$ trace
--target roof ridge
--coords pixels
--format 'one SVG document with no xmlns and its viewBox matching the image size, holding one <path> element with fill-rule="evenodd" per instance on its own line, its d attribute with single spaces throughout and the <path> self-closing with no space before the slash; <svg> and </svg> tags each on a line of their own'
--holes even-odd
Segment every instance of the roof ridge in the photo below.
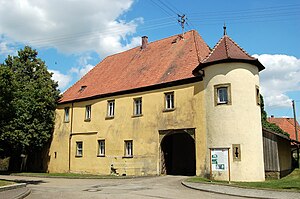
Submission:
<svg viewBox="0 0 300 199">
<path fill-rule="evenodd" d="M 225 35 L 220 39 L 219 40 L 215 45 L 209 54 L 201 61 L 202 63 L 208 60 L 215 50 L 220 44 Z"/>
</svg>

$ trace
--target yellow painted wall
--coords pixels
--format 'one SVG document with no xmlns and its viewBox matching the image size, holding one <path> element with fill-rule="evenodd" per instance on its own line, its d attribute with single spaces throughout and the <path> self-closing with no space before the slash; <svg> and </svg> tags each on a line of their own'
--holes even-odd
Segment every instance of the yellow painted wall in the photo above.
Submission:
<svg viewBox="0 0 300 199">
<path fill-rule="evenodd" d="M 205 126 L 206 113 L 204 109 L 204 100 L 203 81 L 189 84 L 151 91 L 79 102 L 73 103 L 73 127 L 71 139 L 71 166 L 70 171 L 83 173 L 110 174 L 112 163 L 119 174 L 134 175 L 156 175 L 160 174 L 160 145 L 159 130 L 193 128 L 195 128 L 196 158 L 196 175 L 205 174 L 205 155 L 207 152 Z M 68 141 L 70 133 L 70 123 L 63 123 L 64 113 L 64 107 L 68 106 L 72 108 L 71 104 L 58 105 L 56 112 L 56 123 L 54 136 L 50 151 L 50 155 L 49 172 L 64 172 L 68 171 Z M 170 112 L 164 112 L 164 92 L 174 91 L 175 99 L 175 110 Z M 133 113 L 133 99 L 142 96 L 143 116 L 139 117 L 132 117 Z M 133 158 L 124 158 L 124 140 L 133 140 Z M 115 99 L 115 117 L 112 119 L 106 119 L 107 111 L 107 100 Z M 97 139 L 105 139 L 106 151 L 105 157 L 97 157 L 98 146 Z M 76 141 L 83 141 L 83 157 L 75 157 L 76 149 Z M 85 122 L 85 105 L 92 105 L 91 122 Z M 54 152 L 58 154 L 54 159 Z"/>
<path fill-rule="evenodd" d="M 238 181 L 264 181 L 264 175 L 263 149 L 262 136 L 261 118 L 260 107 L 256 102 L 256 86 L 259 86 L 259 77 L 257 67 L 249 64 L 241 63 L 224 63 L 210 66 L 204 69 L 205 71 L 204 83 L 205 89 L 205 103 L 207 119 L 207 148 L 226 147 L 230 148 L 230 158 L 231 180 Z M 231 85 L 231 105 L 215 105 L 214 100 L 214 85 L 224 84 L 229 82 Z M 232 144 L 240 144 L 241 148 L 241 161 L 233 161 Z M 228 180 L 228 171 L 224 172 L 213 172 L 212 174 L 215 179 L 224 180 Z M 209 153 L 207 153 L 207 162 L 210 161 Z M 206 171 L 210 171 L 209 164 L 207 165 Z"/>
</svg>

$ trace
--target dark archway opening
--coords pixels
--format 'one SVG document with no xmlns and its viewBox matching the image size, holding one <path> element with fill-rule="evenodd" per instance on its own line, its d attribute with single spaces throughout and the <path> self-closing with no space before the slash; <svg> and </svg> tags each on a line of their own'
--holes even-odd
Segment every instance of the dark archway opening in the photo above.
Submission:
<svg viewBox="0 0 300 199">
<path fill-rule="evenodd" d="M 193 138 L 188 134 L 184 132 L 182 133 L 175 133 L 168 135 L 164 137 L 161 143 L 162 155 L 162 166 L 165 168 L 163 169 L 166 175 L 184 175 L 191 176 L 196 175 L 196 171 L 195 148 L 195 142 Z"/>
</svg>

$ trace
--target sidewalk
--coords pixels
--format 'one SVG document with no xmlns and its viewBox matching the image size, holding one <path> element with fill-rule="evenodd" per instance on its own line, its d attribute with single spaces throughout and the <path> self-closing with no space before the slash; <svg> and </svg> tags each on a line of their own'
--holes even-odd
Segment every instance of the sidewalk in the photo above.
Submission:
<svg viewBox="0 0 300 199">
<path fill-rule="evenodd" d="M 233 196 L 237 196 L 249 198 L 271 199 L 283 199 L 300 198 L 300 193 L 295 192 L 277 191 L 265 190 L 253 189 L 234 187 L 232 186 L 220 185 L 205 183 L 195 183 L 182 181 L 182 184 L 187 187 L 193 189 L 209 192 L 213 193 L 224 194 Z"/>
<path fill-rule="evenodd" d="M 24 183 L 19 183 L 17 184 L 11 185 L 0 187 L 0 198 L 3 199 L 22 199 L 29 195 L 30 193 L 30 189 L 26 187 L 26 184 Z"/>
</svg>

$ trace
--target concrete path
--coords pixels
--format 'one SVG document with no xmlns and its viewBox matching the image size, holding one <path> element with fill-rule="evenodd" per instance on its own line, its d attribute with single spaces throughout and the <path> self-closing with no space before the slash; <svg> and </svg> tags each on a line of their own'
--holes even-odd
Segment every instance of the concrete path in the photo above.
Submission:
<svg viewBox="0 0 300 199">
<path fill-rule="evenodd" d="M 31 190 L 31 194 L 25 198 L 28 199 L 48 199 L 52 198 L 59 199 L 61 198 L 66 199 L 88 198 L 87 199 L 105 198 L 112 199 L 152 199 L 156 198 L 173 199 L 181 198 L 188 199 L 242 199 L 239 197 L 231 196 L 206 192 L 191 189 L 181 185 L 181 181 L 187 179 L 187 177 L 181 176 L 171 176 L 147 177 L 128 179 L 72 179 L 50 178 L 23 177 L 21 176 L 0 176 L 0 179 L 13 180 L 27 183 L 27 187 Z"/>
<path fill-rule="evenodd" d="M 256 198 L 293 199 L 300 198 L 300 193 L 272 191 L 267 190 L 247 189 L 228 186 L 208 184 L 209 183 L 196 183 L 184 182 L 188 177 L 180 176 L 145 177 L 128 179 L 74 179 L 52 178 L 43 178 L 18 176 L 0 175 L 0 179 L 7 180 L 12 180 L 21 183 L 27 183 L 27 187 L 22 187 L 14 190 L 2 191 L 0 193 L 0 199 L 13 198 L 24 198 L 24 193 L 28 194 L 29 189 L 31 190 L 31 194 L 26 197 L 26 199 L 44 199 L 53 198 L 58 199 L 62 198 L 66 199 L 87 198 L 95 198 L 130 199 L 135 198 L 144 199 L 163 198 L 170 199 L 183 198 L 216 199 L 227 199 L 250 198 Z"/>
<path fill-rule="evenodd" d="M 204 183 L 197 183 L 187 182 L 183 181 L 182 184 L 187 187 L 197 190 L 209 192 L 213 193 L 224 194 L 234 196 L 240 196 L 250 198 L 256 198 L 265 199 L 263 198 L 270 199 L 300 199 L 300 193 L 293 192 L 279 191 L 262 190 L 241 188 L 223 185 L 219 185 Z"/>
</svg>

